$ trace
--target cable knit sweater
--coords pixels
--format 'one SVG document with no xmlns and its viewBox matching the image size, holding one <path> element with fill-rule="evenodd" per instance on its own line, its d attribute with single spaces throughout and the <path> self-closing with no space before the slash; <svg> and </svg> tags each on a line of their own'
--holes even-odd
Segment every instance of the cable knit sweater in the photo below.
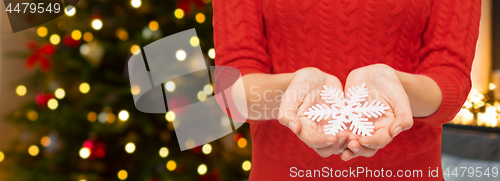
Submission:
<svg viewBox="0 0 500 181">
<path fill-rule="evenodd" d="M 286 127 L 275 120 L 250 123 L 253 147 L 252 168 L 249 180 L 289 180 L 303 176 L 308 179 L 307 170 L 317 179 L 327 173 L 323 172 L 323 167 L 333 168 L 333 178 L 337 170 L 353 170 L 361 168 L 372 170 L 391 170 L 393 177 L 398 175 L 398 170 L 422 170 L 421 178 L 391 178 L 395 180 L 443 180 L 441 164 L 441 141 L 442 125 L 450 121 L 459 110 L 466 98 L 471 87 L 470 73 L 479 27 L 481 0 L 475 0 L 314 0 L 213 0 L 214 15 L 213 20 L 216 57 L 215 64 L 237 67 L 242 74 L 257 73 L 277 74 L 293 72 L 304 67 L 316 67 L 339 78 L 344 85 L 350 70 L 376 63 L 384 63 L 399 71 L 430 76 L 439 86 L 443 95 L 441 106 L 434 115 L 424 118 L 414 118 L 414 124 L 412 128 L 399 134 L 393 141 L 370 158 L 359 157 L 347 162 L 342 161 L 337 154 L 323 159 L 315 151 L 308 147 Z M 365 180 L 366 174 L 353 175 L 342 172 L 345 176 L 340 176 L 339 180 Z M 439 177 L 429 179 L 429 171 L 438 169 Z M 378 177 L 373 180 L 391 180 Z"/>
</svg>

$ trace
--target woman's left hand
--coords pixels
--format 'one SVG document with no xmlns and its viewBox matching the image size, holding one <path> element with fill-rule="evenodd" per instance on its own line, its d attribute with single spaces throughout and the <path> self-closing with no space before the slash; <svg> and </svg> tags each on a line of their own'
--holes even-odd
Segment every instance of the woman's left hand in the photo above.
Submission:
<svg viewBox="0 0 500 181">
<path fill-rule="evenodd" d="M 370 98 L 380 101 L 391 108 L 381 117 L 368 119 L 374 123 L 374 133 L 370 136 L 360 136 L 352 134 L 349 137 L 348 149 L 343 152 L 341 156 L 342 160 L 347 161 L 358 156 L 371 157 L 380 149 L 381 149 L 391 142 L 394 137 L 404 130 L 410 129 L 413 124 L 413 119 L 409 99 L 394 69 L 384 64 L 374 64 L 353 70 L 347 77 L 345 89 L 347 89 L 355 85 L 361 85 L 362 83 L 366 83 L 366 87 L 371 91 Z"/>
</svg>

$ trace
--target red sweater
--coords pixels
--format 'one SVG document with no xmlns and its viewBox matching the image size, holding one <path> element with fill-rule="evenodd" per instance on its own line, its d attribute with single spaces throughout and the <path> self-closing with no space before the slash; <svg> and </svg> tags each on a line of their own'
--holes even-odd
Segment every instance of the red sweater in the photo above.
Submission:
<svg viewBox="0 0 500 181">
<path fill-rule="evenodd" d="M 388 180 L 388 178 L 374 178 L 383 168 L 385 177 L 391 172 L 392 178 L 408 170 L 421 170 L 421 175 L 415 172 L 415 177 L 393 178 L 395 180 L 443 180 L 441 164 L 441 141 L 442 125 L 452 120 L 463 104 L 471 87 L 470 73 L 478 32 L 481 4 L 481 0 L 389 0 L 385 1 L 369 0 L 226 0 L 213 0 L 214 15 L 213 20 L 216 56 L 215 64 L 237 67 L 242 75 L 253 73 L 279 74 L 293 72 L 304 67 L 316 67 L 339 78 L 344 83 L 349 72 L 354 69 L 376 63 L 384 63 L 399 71 L 430 76 L 439 86 L 443 95 L 442 103 L 437 112 L 427 118 L 414 118 L 414 124 L 412 128 L 399 134 L 393 141 L 370 158 L 359 157 L 347 162 L 342 161 L 337 154 L 324 159 L 305 144 L 285 126 L 274 120 L 250 123 L 253 147 L 252 168 L 249 180 L 289 180 L 300 177 L 307 178 L 308 172 L 318 180 L 322 176 L 340 176 L 339 180 L 365 180 L 367 170 L 371 170 L 374 180 Z M 362 169 L 366 170 L 357 177 L 341 170 Z M 429 172 L 438 168 L 438 178 L 429 178 Z M 325 173 L 322 167 L 328 167 Z"/>
</svg>

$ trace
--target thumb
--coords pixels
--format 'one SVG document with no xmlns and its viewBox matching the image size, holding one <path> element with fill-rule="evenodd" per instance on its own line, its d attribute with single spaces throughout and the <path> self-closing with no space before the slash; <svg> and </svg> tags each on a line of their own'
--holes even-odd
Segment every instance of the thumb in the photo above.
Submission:
<svg viewBox="0 0 500 181">
<path fill-rule="evenodd" d="M 298 105 L 297 107 L 293 107 L 293 103 L 291 104 L 284 102 L 282 102 L 280 108 L 278 119 L 279 122 L 285 126 L 287 126 L 290 130 L 296 134 L 300 133 L 301 127 L 302 126 L 297 114 Z"/>
<path fill-rule="evenodd" d="M 390 99 L 390 104 L 391 108 L 394 112 L 394 116 L 395 116 L 394 120 L 389 127 L 389 131 L 391 135 L 393 138 L 403 131 L 411 128 L 413 124 L 413 119 L 412 112 L 409 99 L 407 94 L 402 86 L 398 87 L 400 88 L 395 88 Z"/>
<path fill-rule="evenodd" d="M 302 103 L 304 96 L 300 94 L 296 94 L 298 89 L 293 87 L 293 85 L 287 89 L 287 90 L 282 97 L 282 99 L 280 105 L 278 116 L 278 121 L 285 126 L 289 127 L 291 131 L 295 133 L 296 134 L 300 133 L 300 131 L 302 127 L 301 123 L 298 117 L 298 111 L 299 107 Z"/>
<path fill-rule="evenodd" d="M 413 120 L 412 116 L 404 113 L 400 113 L 395 115 L 395 119 L 391 124 L 389 128 L 390 128 L 390 131 L 391 135 L 393 138 L 403 131 L 411 128 L 413 124 Z"/>
<path fill-rule="evenodd" d="M 409 101 L 401 101 L 395 105 L 395 106 L 391 108 L 394 110 L 395 118 L 393 122 L 391 124 L 389 128 L 390 133 L 393 138 L 403 131 L 411 128 L 413 124 L 413 118 L 411 110 L 409 103 Z M 402 100 L 406 100 L 404 99 L 399 99 Z"/>
</svg>

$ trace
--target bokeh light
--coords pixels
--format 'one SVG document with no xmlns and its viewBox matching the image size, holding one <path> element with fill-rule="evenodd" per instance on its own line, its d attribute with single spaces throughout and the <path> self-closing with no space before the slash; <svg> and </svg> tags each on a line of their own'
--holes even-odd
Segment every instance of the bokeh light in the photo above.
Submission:
<svg viewBox="0 0 500 181">
<path fill-rule="evenodd" d="M 247 160 L 243 162 L 242 165 L 242 169 L 245 171 L 249 171 L 251 168 L 251 162 Z"/>
<path fill-rule="evenodd" d="M 137 8 L 139 8 L 140 7 L 142 3 L 141 0 L 131 0 L 131 3 L 132 7 Z"/>
<path fill-rule="evenodd" d="M 121 28 L 120 28 L 116 31 L 116 35 L 120 40 L 124 41 L 127 40 L 129 36 L 127 31 Z"/>
<path fill-rule="evenodd" d="M 91 22 L 93 23 L 91 24 L 93 29 L 98 30 L 100 30 L 102 28 L 103 24 L 103 22 L 99 19 L 95 19 Z"/>
<path fill-rule="evenodd" d="M 76 8 L 74 6 L 68 5 L 69 6 L 65 7 L 65 13 L 66 15 L 71 17 L 72 16 L 76 14 Z"/>
<path fill-rule="evenodd" d="M 81 93 L 85 94 L 89 92 L 90 90 L 90 85 L 88 83 L 84 82 L 80 84 L 79 89 Z"/>
<path fill-rule="evenodd" d="M 4 153 L 0 151 L 0 162 L 2 162 L 3 161 L 5 157 Z"/>
<path fill-rule="evenodd" d="M 173 92 L 174 91 L 176 86 L 174 82 L 172 81 L 168 81 L 165 85 L 166 90 L 169 92 Z"/>
<path fill-rule="evenodd" d="M 179 19 L 183 18 L 184 16 L 184 11 L 181 9 L 179 8 L 174 11 L 174 16 Z"/>
<path fill-rule="evenodd" d="M 108 115 L 107 113 L 106 120 L 108 123 L 114 123 L 116 119 L 116 117 L 113 113 L 109 113 Z"/>
<path fill-rule="evenodd" d="M 89 32 L 85 32 L 87 33 L 84 33 L 83 37 L 86 42 L 89 42 L 93 40 L 93 34 Z"/>
<path fill-rule="evenodd" d="M 31 156 L 37 156 L 39 153 L 39 148 L 35 145 L 33 145 L 29 147 L 28 152 Z"/>
<path fill-rule="evenodd" d="M 84 159 L 87 159 L 90 155 L 91 152 L 89 148 L 85 147 L 83 148 L 81 148 L 79 152 L 80 157 Z"/>
<path fill-rule="evenodd" d="M 149 24 L 149 28 L 153 31 L 157 31 L 159 27 L 159 25 L 157 21 L 151 21 Z"/>
<path fill-rule="evenodd" d="M 75 40 L 80 40 L 82 38 L 82 34 L 81 31 L 77 30 L 73 30 L 71 34 L 71 37 Z"/>
<path fill-rule="evenodd" d="M 172 171 L 176 169 L 177 165 L 175 161 L 171 160 L 167 162 L 166 167 L 169 171 Z"/>
<path fill-rule="evenodd" d="M 52 98 L 51 97 L 47 103 L 48 108 L 52 110 L 53 110 L 57 109 L 58 105 L 58 101 L 56 99 Z"/>
<path fill-rule="evenodd" d="M 50 37 L 50 42 L 54 45 L 58 45 L 60 42 L 60 36 L 56 34 L 52 34 Z"/>
<path fill-rule="evenodd" d="M 127 171 L 123 170 L 120 170 L 117 175 L 120 180 L 124 180 L 127 179 L 128 175 Z"/>
<path fill-rule="evenodd" d="M 132 54 L 136 54 L 140 53 L 140 47 L 137 45 L 132 45 L 130 49 L 130 50 Z"/>
<path fill-rule="evenodd" d="M 195 47 L 199 45 L 200 41 L 198 37 L 196 36 L 194 36 L 190 38 L 190 45 L 193 47 Z"/>
<path fill-rule="evenodd" d="M 178 50 L 176 53 L 176 57 L 179 61 L 183 61 L 186 59 L 186 55 L 187 56 L 185 51 L 183 50 Z"/>
<path fill-rule="evenodd" d="M 203 90 L 206 95 L 211 95 L 213 93 L 213 89 L 212 85 L 208 84 L 206 85 L 205 85 Z"/>
<path fill-rule="evenodd" d="M 208 55 L 211 59 L 214 59 L 216 55 L 215 52 L 215 51 L 212 47 L 210 50 L 209 48 Z"/>
<path fill-rule="evenodd" d="M 204 146 L 203 144 L 202 151 L 205 155 L 206 155 L 210 154 L 212 150 L 212 146 L 209 144 L 205 144 Z"/>
<path fill-rule="evenodd" d="M 91 122 L 95 122 L 97 119 L 97 114 L 94 112 L 89 112 L 87 116 L 87 119 Z"/>
<path fill-rule="evenodd" d="M 59 99 L 63 99 L 65 97 L 65 93 L 64 89 L 60 88 L 56 89 L 54 93 L 55 97 Z"/>
<path fill-rule="evenodd" d="M 129 115 L 128 111 L 124 110 L 121 110 L 118 115 L 118 117 L 121 121 L 125 121 L 128 120 L 129 116 Z"/>
<path fill-rule="evenodd" d="M 42 26 L 40 26 L 37 30 L 37 32 L 38 36 L 43 37 L 45 37 L 48 33 L 48 31 L 46 27 Z"/>
<path fill-rule="evenodd" d="M 30 110 L 27 115 L 27 116 L 30 121 L 34 121 L 37 120 L 38 116 L 38 113 L 36 111 Z"/>
<path fill-rule="evenodd" d="M 199 175 L 203 175 L 206 174 L 207 170 L 207 166 L 205 164 L 201 164 L 199 165 L 197 170 Z"/>
<path fill-rule="evenodd" d="M 43 138 L 42 136 L 41 142 L 42 146 L 46 147 L 50 146 L 51 142 L 51 140 L 48 136 L 44 136 Z"/>
<path fill-rule="evenodd" d="M 199 91 L 197 95 L 198 100 L 201 101 L 205 101 L 207 97 L 207 93 L 206 95 L 204 91 Z"/>
<path fill-rule="evenodd" d="M 168 111 L 165 116 L 166 120 L 170 122 L 174 121 L 176 117 L 175 113 L 172 111 Z"/>
<path fill-rule="evenodd" d="M 196 21 L 201 24 L 202 23 L 206 20 L 204 19 L 206 19 L 204 14 L 202 13 L 197 13 L 195 17 Z"/>
<path fill-rule="evenodd" d="M 138 95 L 139 94 L 141 90 L 139 86 L 137 85 L 133 85 L 131 88 L 131 93 L 134 95 Z"/>
<path fill-rule="evenodd" d="M 242 148 L 246 147 L 247 143 L 247 140 L 244 138 L 239 138 L 237 142 L 238 147 Z"/>
<path fill-rule="evenodd" d="M 20 85 L 18 86 L 17 86 L 16 90 L 16 94 L 19 96 L 23 96 L 27 93 L 27 89 L 24 85 Z"/>
<path fill-rule="evenodd" d="M 169 152 L 168 148 L 164 147 L 162 147 L 159 151 L 159 155 L 163 158 L 167 157 L 169 153 Z"/>
<path fill-rule="evenodd" d="M 128 143 L 127 143 L 125 147 L 125 151 L 130 154 L 134 152 L 136 148 L 135 144 L 131 142 L 130 142 Z"/>
</svg>

